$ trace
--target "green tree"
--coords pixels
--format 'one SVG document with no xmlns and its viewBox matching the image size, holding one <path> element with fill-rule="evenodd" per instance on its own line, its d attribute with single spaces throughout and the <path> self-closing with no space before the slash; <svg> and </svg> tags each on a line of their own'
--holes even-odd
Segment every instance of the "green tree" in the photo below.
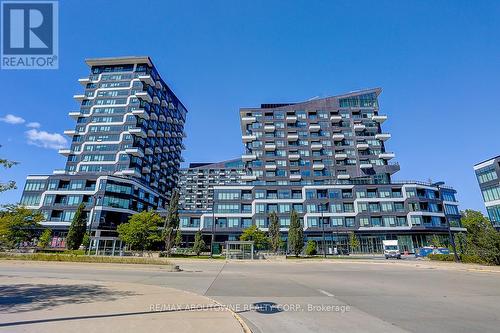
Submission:
<svg viewBox="0 0 500 333">
<path fill-rule="evenodd" d="M 269 216 L 269 241 L 271 249 L 275 254 L 278 251 L 282 245 L 281 235 L 280 230 L 280 225 L 279 220 L 277 214 L 273 211 Z"/>
<path fill-rule="evenodd" d="M 84 235 L 86 231 L 87 226 L 87 222 L 86 213 L 84 212 L 85 204 L 81 203 L 78 207 L 68 231 L 66 239 L 66 245 L 68 249 L 73 250 L 77 250 L 82 243 Z"/>
<path fill-rule="evenodd" d="M 195 255 L 199 256 L 201 252 L 205 249 L 205 243 L 202 237 L 202 235 L 201 231 L 199 231 L 195 234 L 195 238 L 193 246 L 193 251 L 197 254 Z"/>
<path fill-rule="evenodd" d="M 175 242 L 174 241 L 175 245 L 175 246 L 179 247 L 182 243 L 182 233 L 180 228 L 178 228 L 176 233 Z"/>
<path fill-rule="evenodd" d="M 354 232 L 350 232 L 349 235 L 349 245 L 352 252 L 359 249 L 360 245 L 360 243 L 357 237 Z"/>
<path fill-rule="evenodd" d="M 178 212 L 179 202 L 179 194 L 175 189 L 170 201 L 166 218 L 164 224 L 163 233 L 163 237 L 165 245 L 165 249 L 167 256 L 169 256 L 172 248 L 175 244 L 175 240 L 179 226 L 180 221 Z"/>
<path fill-rule="evenodd" d="M 32 241 L 37 233 L 37 229 L 41 228 L 40 222 L 44 219 L 43 215 L 38 212 L 30 210 L 21 206 L 11 205 L 7 205 L 4 210 L 0 212 L 0 246 L 12 248 L 23 242 L 27 242 Z"/>
<path fill-rule="evenodd" d="M 303 227 L 297 214 L 294 209 L 291 214 L 289 230 L 288 235 L 288 246 L 290 251 L 297 257 L 300 255 L 304 246 Z"/>
<path fill-rule="evenodd" d="M 254 245 L 256 249 L 261 250 L 267 248 L 268 244 L 268 238 L 267 238 L 265 233 L 256 226 L 254 225 L 253 225 L 243 230 L 241 237 L 240 235 L 240 240 L 243 241 L 254 241 Z"/>
<path fill-rule="evenodd" d="M 436 247 L 442 247 L 442 244 L 440 239 L 438 235 L 434 234 L 432 237 L 431 242 L 430 240 L 430 245 Z"/>
<path fill-rule="evenodd" d="M 13 181 L 7 181 L 7 183 L 1 183 L 0 181 L 0 192 L 3 192 L 12 189 L 16 189 L 16 183 Z M 8 169 L 18 164 L 18 162 L 10 161 L 6 159 L 0 158 L 0 166 L 6 169 Z M 0 148 L 2 147 L 0 144 Z"/>
<path fill-rule="evenodd" d="M 307 244 L 306 245 L 305 254 L 309 256 L 314 255 L 317 253 L 317 246 L 315 241 L 313 240 L 308 240 Z"/>
<path fill-rule="evenodd" d="M 465 250 L 466 254 L 475 258 L 480 262 L 492 264 L 500 265 L 500 233 L 495 230 L 488 219 L 481 214 L 483 213 L 472 210 L 466 210 L 462 215 L 461 223 L 463 227 L 467 228 L 467 232 Z"/>
<path fill-rule="evenodd" d="M 161 234 L 160 227 L 163 220 L 159 214 L 153 211 L 143 211 L 129 217 L 129 222 L 121 224 L 116 228 L 120 239 L 128 245 L 131 250 L 143 251 L 150 250 L 161 241 Z"/>
<path fill-rule="evenodd" d="M 52 238 L 52 230 L 49 228 L 48 228 L 44 230 L 41 235 L 38 242 L 38 246 L 41 248 L 45 248 L 49 245 Z"/>
<path fill-rule="evenodd" d="M 90 240 L 91 242 L 90 236 L 88 232 L 87 231 L 84 235 L 82 242 L 82 246 L 83 245 L 85 249 L 88 249 L 90 245 Z"/>
<path fill-rule="evenodd" d="M 454 241 L 456 246 L 457 252 L 461 255 L 465 254 L 467 250 L 466 247 L 467 238 L 465 233 L 461 232 L 454 234 Z M 452 249 L 449 250 L 452 251 Z"/>
</svg>

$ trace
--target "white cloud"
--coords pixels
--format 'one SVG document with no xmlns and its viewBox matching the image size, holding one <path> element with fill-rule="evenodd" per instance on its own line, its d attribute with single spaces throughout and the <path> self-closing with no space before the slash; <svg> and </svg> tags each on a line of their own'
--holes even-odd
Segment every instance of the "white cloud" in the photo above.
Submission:
<svg viewBox="0 0 500 333">
<path fill-rule="evenodd" d="M 45 131 L 40 131 L 36 129 L 31 129 L 26 131 L 27 139 L 28 144 L 34 145 L 40 147 L 52 149 L 59 149 L 67 147 L 67 139 L 60 134 L 56 133 L 49 133 Z"/>
<path fill-rule="evenodd" d="M 18 124 L 22 124 L 26 122 L 25 121 L 23 118 L 10 114 L 8 114 L 4 117 L 0 117 L 0 121 L 10 124 L 14 124 L 14 125 Z"/>
<path fill-rule="evenodd" d="M 31 128 L 40 128 L 41 126 L 42 125 L 38 122 L 30 122 L 26 124 L 26 127 Z"/>
</svg>

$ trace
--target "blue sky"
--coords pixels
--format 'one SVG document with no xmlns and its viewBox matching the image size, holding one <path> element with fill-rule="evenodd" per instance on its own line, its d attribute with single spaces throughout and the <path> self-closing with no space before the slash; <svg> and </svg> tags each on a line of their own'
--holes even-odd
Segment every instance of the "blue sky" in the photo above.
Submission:
<svg viewBox="0 0 500 333">
<path fill-rule="evenodd" d="M 394 151 L 402 169 L 394 179 L 443 180 L 457 189 L 462 208 L 485 210 L 472 167 L 476 163 L 500 153 L 498 134 L 500 119 L 498 98 L 500 89 L 500 1 L 183 1 L 60 1 L 59 71 L 0 71 L 0 134 L 0 156 L 19 161 L 20 165 L 7 171 L 0 171 L 0 180 L 15 179 L 20 189 L 0 194 L 0 204 L 19 201 L 25 175 L 49 173 L 64 166 L 65 159 L 55 149 L 65 143 L 59 134 L 75 125 L 66 113 L 79 109 L 72 96 L 83 91 L 77 79 L 89 74 L 84 58 L 129 55 L 150 55 L 162 75 L 189 110 L 185 156 L 186 162 L 215 161 L 236 157 L 242 153 L 238 108 L 262 103 L 302 101 L 316 96 L 323 97 L 369 87 L 382 87 L 381 112 L 390 116 L 383 129 L 393 134 L 387 145 L 388 150 Z M 4 119 L 8 113 L 21 118 L 26 122 L 16 119 Z"/>
</svg>

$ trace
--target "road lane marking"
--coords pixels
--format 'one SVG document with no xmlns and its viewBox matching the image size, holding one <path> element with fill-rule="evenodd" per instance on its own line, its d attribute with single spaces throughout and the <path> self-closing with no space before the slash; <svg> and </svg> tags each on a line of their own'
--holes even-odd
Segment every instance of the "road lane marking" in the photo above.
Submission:
<svg viewBox="0 0 500 333">
<path fill-rule="evenodd" d="M 321 289 L 317 289 L 319 292 L 329 297 L 334 297 L 334 295 L 326 291 Z"/>
</svg>

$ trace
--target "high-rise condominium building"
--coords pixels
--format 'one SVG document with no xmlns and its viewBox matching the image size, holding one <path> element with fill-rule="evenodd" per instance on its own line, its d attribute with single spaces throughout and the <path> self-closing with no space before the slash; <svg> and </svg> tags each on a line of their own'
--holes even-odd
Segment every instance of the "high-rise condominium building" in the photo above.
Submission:
<svg viewBox="0 0 500 333">
<path fill-rule="evenodd" d="M 79 102 L 79 110 L 68 113 L 76 122 L 75 129 L 64 131 L 71 139 L 70 147 L 59 150 L 67 159 L 65 169 L 54 171 L 54 175 L 28 176 L 21 201 L 27 207 L 40 210 L 46 218 L 42 224 L 56 230 L 66 230 L 72 219 L 79 204 L 84 202 L 93 231 L 102 235 L 112 235 L 117 225 L 127 221 L 129 214 L 148 209 L 163 209 L 173 190 L 177 185 L 183 145 L 184 131 L 187 110 L 161 77 L 149 57 L 120 57 L 112 58 L 86 59 L 90 70 L 90 75 L 79 80 L 84 89 L 84 93 L 73 96 Z"/>
<path fill-rule="evenodd" d="M 495 228 L 500 229 L 500 155 L 475 165 L 474 168 L 486 207 L 489 218 Z"/>
<path fill-rule="evenodd" d="M 440 235 L 446 242 L 448 227 L 460 231 L 458 204 L 455 197 L 455 190 L 440 183 L 433 184 L 413 181 L 395 181 L 391 178 L 399 169 L 399 165 L 390 161 L 396 156 L 386 149 L 386 142 L 392 136 L 382 131 L 381 125 L 388 117 L 379 113 L 378 97 L 381 89 L 371 89 L 298 103 L 274 104 L 264 104 L 259 108 L 240 108 L 242 136 L 245 150 L 241 158 L 245 165 L 245 171 L 240 180 L 246 184 L 229 184 L 214 187 L 214 211 L 204 212 L 184 211 L 181 215 L 181 225 L 188 234 L 200 229 L 208 233 L 215 231 L 217 241 L 229 240 L 238 238 L 243 229 L 253 224 L 264 230 L 269 226 L 269 213 L 276 211 L 285 237 L 290 223 L 290 214 L 293 210 L 298 213 L 302 221 L 306 238 L 316 240 L 321 244 L 324 230 L 328 249 L 347 247 L 349 232 L 356 232 L 361 242 L 361 252 L 380 252 L 383 239 L 398 239 L 402 247 L 411 252 L 417 247 L 427 244 L 433 234 Z"/>
<path fill-rule="evenodd" d="M 240 158 L 226 161 L 214 163 L 190 163 L 189 167 L 181 169 L 179 183 L 180 199 L 179 204 L 181 209 L 186 210 L 195 210 L 208 211 L 212 210 L 213 200 L 213 190 L 214 186 L 228 184 L 242 184 L 241 177 L 244 173 L 244 165 Z"/>
</svg>

